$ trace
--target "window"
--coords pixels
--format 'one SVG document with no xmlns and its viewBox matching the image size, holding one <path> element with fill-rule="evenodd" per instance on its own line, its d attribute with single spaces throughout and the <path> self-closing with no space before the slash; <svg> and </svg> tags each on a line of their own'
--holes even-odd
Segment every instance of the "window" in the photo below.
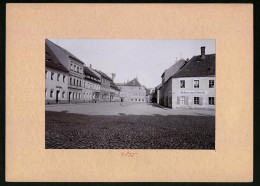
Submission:
<svg viewBox="0 0 260 186">
<path fill-rule="evenodd" d="M 62 93 L 62 98 L 65 98 L 65 92 Z"/>
<path fill-rule="evenodd" d="M 208 98 L 209 100 L 209 105 L 215 105 L 215 97 L 210 97 Z"/>
<path fill-rule="evenodd" d="M 76 71 L 76 65 L 74 65 L 74 71 Z"/>
<path fill-rule="evenodd" d="M 77 72 L 79 72 L 79 67 L 77 67 Z"/>
<path fill-rule="evenodd" d="M 185 88 L 185 80 L 180 80 L 180 88 Z"/>
<path fill-rule="evenodd" d="M 45 89 L 45 97 L 47 97 L 47 89 Z"/>
<path fill-rule="evenodd" d="M 137 99 L 134 100 L 137 101 Z"/>
<path fill-rule="evenodd" d="M 198 106 L 199 102 L 199 97 L 194 97 L 194 104 L 197 104 Z"/>
<path fill-rule="evenodd" d="M 73 70 L 73 64 L 71 64 L 70 70 Z"/>
<path fill-rule="evenodd" d="M 63 76 L 63 82 L 65 82 L 65 80 L 66 76 Z"/>
<path fill-rule="evenodd" d="M 81 99 L 81 94 L 79 92 L 79 99 Z"/>
<path fill-rule="evenodd" d="M 141 101 L 139 98 L 139 103 Z"/>
<path fill-rule="evenodd" d="M 74 78 L 74 85 L 76 85 L 76 80 Z"/>
<path fill-rule="evenodd" d="M 214 88 L 214 80 L 209 80 L 209 88 Z"/>
<path fill-rule="evenodd" d="M 52 71 L 51 75 L 51 79 L 52 81 L 54 77 L 54 73 Z"/>
<path fill-rule="evenodd" d="M 60 74 L 58 74 L 57 76 L 57 80 L 58 82 L 60 78 Z"/>
<path fill-rule="evenodd" d="M 130 100 L 133 101 L 133 99 Z"/>
<path fill-rule="evenodd" d="M 45 79 L 47 79 L 47 71 L 45 71 Z"/>
<path fill-rule="evenodd" d="M 53 96 L 54 91 L 52 89 L 50 92 L 50 97 L 54 97 Z"/>
<path fill-rule="evenodd" d="M 185 96 L 181 96 L 180 98 L 180 102 L 181 104 L 185 104 Z"/>
<path fill-rule="evenodd" d="M 199 80 L 194 80 L 194 88 L 199 88 Z"/>
<path fill-rule="evenodd" d="M 70 76 L 70 84 L 72 84 L 72 78 Z"/>
</svg>

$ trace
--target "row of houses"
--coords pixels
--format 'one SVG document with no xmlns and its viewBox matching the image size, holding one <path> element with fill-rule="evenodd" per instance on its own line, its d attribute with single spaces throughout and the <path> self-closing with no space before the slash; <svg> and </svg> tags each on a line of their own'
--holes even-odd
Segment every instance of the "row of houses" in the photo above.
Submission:
<svg viewBox="0 0 260 186">
<path fill-rule="evenodd" d="M 104 101 L 120 101 L 120 89 L 114 82 L 115 73 L 114 75 L 113 73 L 111 78 L 103 72 L 99 70 L 93 69 L 91 65 L 89 67 L 82 61 L 65 49 L 46 39 L 45 42 L 45 104 L 60 103 L 76 103 L 81 102 Z"/>
<path fill-rule="evenodd" d="M 164 71 L 161 77 L 162 83 L 154 88 L 150 96 L 150 100 L 164 106 L 172 108 L 211 108 L 215 109 L 215 104 L 216 100 L 215 95 L 215 54 L 211 54 L 205 55 L 205 46 L 202 46 L 200 55 L 193 56 L 190 60 L 188 58 L 187 60 L 181 59 L 177 61 L 170 67 Z"/>
</svg>

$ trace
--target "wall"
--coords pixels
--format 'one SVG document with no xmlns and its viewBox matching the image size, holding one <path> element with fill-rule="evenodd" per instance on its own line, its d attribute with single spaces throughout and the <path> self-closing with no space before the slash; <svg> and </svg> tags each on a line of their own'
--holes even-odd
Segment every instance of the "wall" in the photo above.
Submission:
<svg viewBox="0 0 260 186">
<path fill-rule="evenodd" d="M 47 72 L 45 80 L 45 104 L 51 104 L 56 103 L 56 97 L 57 91 L 59 91 L 58 98 L 58 103 L 67 103 L 68 101 L 68 73 L 53 69 L 46 67 L 45 70 Z M 51 74 L 54 73 L 53 78 L 53 80 L 51 80 Z M 51 90 L 53 91 L 53 95 L 52 97 L 50 96 Z M 59 81 L 57 79 L 58 74 L 60 74 Z M 63 77 L 65 77 L 64 81 L 66 82 L 63 82 Z"/>
<path fill-rule="evenodd" d="M 173 78 L 172 81 L 172 88 L 173 86 L 172 93 L 172 108 L 181 108 L 179 107 L 188 108 L 208 108 L 215 109 L 215 104 L 213 105 L 209 105 L 209 101 L 208 98 L 210 97 L 214 97 L 216 103 L 215 92 L 215 87 L 216 83 L 215 81 L 215 77 L 190 77 L 188 78 Z M 180 88 L 180 80 L 185 80 L 185 88 Z M 194 88 L 194 80 L 199 80 L 199 88 Z M 209 88 L 209 80 L 214 80 L 214 88 Z M 199 104 L 194 104 L 194 97 L 199 97 L 200 101 L 199 100 Z M 182 98 L 184 98 L 184 101 L 181 101 Z"/>
</svg>

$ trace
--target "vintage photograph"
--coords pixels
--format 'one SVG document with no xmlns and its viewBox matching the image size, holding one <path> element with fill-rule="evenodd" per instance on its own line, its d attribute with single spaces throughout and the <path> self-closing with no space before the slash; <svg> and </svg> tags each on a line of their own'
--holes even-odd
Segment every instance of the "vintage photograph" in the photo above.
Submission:
<svg viewBox="0 0 260 186">
<path fill-rule="evenodd" d="M 215 76 L 215 39 L 80 39 L 58 38 L 47 38 L 45 42 L 45 149 L 195 149 L 199 150 L 206 149 L 215 150 L 215 112 L 216 96 L 215 89 L 216 85 Z"/>
</svg>

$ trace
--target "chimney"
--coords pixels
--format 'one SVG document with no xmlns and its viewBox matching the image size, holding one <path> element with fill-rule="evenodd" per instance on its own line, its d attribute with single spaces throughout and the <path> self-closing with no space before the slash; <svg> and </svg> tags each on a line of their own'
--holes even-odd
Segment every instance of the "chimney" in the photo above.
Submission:
<svg viewBox="0 0 260 186">
<path fill-rule="evenodd" d="M 116 74 L 112 73 L 112 81 L 114 81 Z"/>
<path fill-rule="evenodd" d="M 92 69 L 92 64 L 90 64 L 90 68 Z"/>
<path fill-rule="evenodd" d="M 201 58 L 204 59 L 205 57 L 205 46 L 202 46 L 201 49 Z"/>
</svg>

